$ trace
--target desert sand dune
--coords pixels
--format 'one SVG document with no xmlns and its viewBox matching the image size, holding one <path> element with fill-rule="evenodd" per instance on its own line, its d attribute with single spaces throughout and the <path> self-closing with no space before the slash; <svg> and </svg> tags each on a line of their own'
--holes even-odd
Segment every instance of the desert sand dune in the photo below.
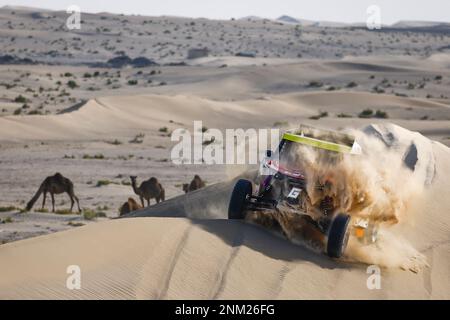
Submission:
<svg viewBox="0 0 450 320">
<path fill-rule="evenodd" d="M 299 299 L 304 298 L 449 299 L 450 245 L 450 200 L 448 196 L 450 164 L 450 62 L 448 25 L 403 22 L 378 32 L 363 27 L 302 20 L 300 29 L 287 16 L 274 20 L 252 18 L 225 20 L 194 19 L 178 17 L 82 13 L 82 30 L 66 30 L 67 12 L 9 6 L 0 8 L 0 87 L 2 91 L 0 114 L 0 299 L 23 298 L 61 299 L 98 298 L 128 299 L 219 298 Z M 252 180 L 256 166 L 176 164 L 171 161 L 171 131 L 179 129 L 191 130 L 198 119 L 209 129 L 285 128 L 306 124 L 328 129 L 349 130 L 366 139 L 364 159 L 354 163 L 351 184 L 362 180 L 374 199 L 381 217 L 393 213 L 399 224 L 383 226 L 377 246 L 363 246 L 351 239 L 343 260 L 337 261 L 285 240 L 279 233 L 239 221 L 225 220 L 231 190 L 236 177 L 245 175 Z M 56 196 L 57 215 L 40 209 L 40 198 L 31 212 L 22 211 L 45 177 L 60 172 L 72 180 L 83 213 L 68 215 L 69 199 L 65 194 Z M 163 185 L 167 201 L 117 219 L 119 207 L 130 197 L 135 197 L 129 177 L 137 176 L 140 182 L 153 176 Z M 382 268 L 381 290 L 367 289 L 367 266 L 374 264 Z M 81 267 L 81 290 L 69 290 L 66 286 L 68 265 Z M 199 173 L 208 186 L 185 195 L 181 187 Z"/>
<path fill-rule="evenodd" d="M 57 115 L 39 116 L 8 116 L 0 118 L 0 139 L 6 141 L 31 140 L 92 140 L 107 136 L 152 128 L 158 128 L 158 124 L 171 120 L 182 124 L 187 127 L 192 126 L 193 121 L 201 119 L 206 125 L 218 128 L 225 128 L 227 124 L 233 123 L 233 127 L 247 128 L 252 125 L 269 127 L 273 125 L 275 114 L 279 120 L 291 118 L 293 123 L 305 120 L 316 124 L 307 118 L 318 114 L 318 109 L 336 114 L 344 113 L 356 116 L 362 109 L 369 108 L 386 109 L 393 118 L 391 122 L 398 123 L 405 127 L 420 131 L 421 127 L 426 128 L 432 125 L 435 131 L 441 128 L 443 134 L 449 134 L 448 123 L 449 106 L 438 102 L 414 98 L 408 98 L 368 93 L 352 92 L 316 92 L 278 95 L 263 100 L 255 99 L 229 102 L 217 101 L 190 95 L 163 96 L 159 95 L 119 96 L 99 98 L 91 100 L 74 112 Z M 370 123 L 375 120 L 357 118 L 351 120 L 331 117 L 320 120 L 333 127 L 341 127 L 350 122 L 358 126 Z M 440 120 L 427 121 L 419 120 L 419 114 L 424 113 Z"/>
<path fill-rule="evenodd" d="M 299 299 L 304 298 L 405 299 L 449 299 L 448 289 L 450 240 L 448 236 L 450 202 L 446 194 L 449 189 L 450 152 L 447 147 L 397 127 L 375 127 L 386 137 L 395 137 L 385 142 L 401 153 L 404 145 L 414 141 L 418 151 L 415 171 L 425 186 L 419 200 L 411 210 L 409 218 L 390 230 L 397 238 L 386 238 L 391 249 L 384 252 L 385 258 L 396 260 L 397 254 L 407 260 L 413 257 L 401 254 L 411 243 L 425 258 L 428 265 L 416 273 L 396 267 L 382 268 L 382 290 L 368 290 L 366 267 L 374 257 L 368 255 L 364 264 L 349 258 L 337 262 L 275 236 L 263 229 L 243 222 L 218 219 L 225 215 L 227 196 L 231 183 L 212 186 L 168 201 L 157 206 L 132 214 L 133 218 L 123 218 L 0 246 L 2 269 L 0 280 L 0 298 L 46 298 L 68 299 L 91 298 L 134 299 L 219 298 Z M 74 264 L 81 267 L 81 290 L 67 290 L 66 285 L 66 267 Z M 433 164 L 431 174 L 429 170 L 429 160 Z"/>
</svg>

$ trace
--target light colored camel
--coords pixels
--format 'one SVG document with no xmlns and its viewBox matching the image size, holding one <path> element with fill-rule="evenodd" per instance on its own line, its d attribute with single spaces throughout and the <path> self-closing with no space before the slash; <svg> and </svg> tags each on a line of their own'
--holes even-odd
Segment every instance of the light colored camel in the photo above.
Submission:
<svg viewBox="0 0 450 320">
<path fill-rule="evenodd" d="M 134 200 L 135 199 L 130 197 L 127 202 L 123 203 L 119 210 L 119 216 L 125 215 L 125 214 L 144 208 L 139 204 Z"/>
</svg>

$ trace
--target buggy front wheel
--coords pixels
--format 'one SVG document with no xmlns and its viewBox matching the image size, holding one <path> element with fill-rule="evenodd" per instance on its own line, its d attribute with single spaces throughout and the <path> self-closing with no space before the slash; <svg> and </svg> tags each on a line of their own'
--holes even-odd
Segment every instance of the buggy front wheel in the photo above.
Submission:
<svg viewBox="0 0 450 320">
<path fill-rule="evenodd" d="M 229 204 L 228 211 L 228 219 L 245 219 L 245 212 L 246 202 L 248 197 L 252 195 L 252 184 L 249 180 L 241 179 L 236 183 L 232 192 Z"/>
<path fill-rule="evenodd" d="M 327 250 L 327 255 L 334 258 L 340 258 L 344 252 L 347 245 L 349 234 L 348 229 L 350 220 L 350 216 L 343 213 L 339 213 L 333 220 L 329 229 L 328 235 Z"/>
</svg>

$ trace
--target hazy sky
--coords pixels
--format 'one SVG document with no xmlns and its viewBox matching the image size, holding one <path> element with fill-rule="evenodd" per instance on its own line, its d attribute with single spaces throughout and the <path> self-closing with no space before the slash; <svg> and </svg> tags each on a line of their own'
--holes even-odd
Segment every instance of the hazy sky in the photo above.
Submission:
<svg viewBox="0 0 450 320">
<path fill-rule="evenodd" d="M 378 5 L 381 9 L 381 23 L 390 24 L 402 20 L 421 20 L 450 22 L 450 0 L 113 0 L 43 0 L 39 1 L 33 0 L 0 0 L 0 6 L 9 5 L 31 6 L 51 9 L 64 10 L 70 5 L 76 5 L 86 12 L 104 12 L 149 15 L 171 15 L 191 17 L 203 17 L 221 19 L 237 18 L 252 15 L 270 18 L 276 18 L 281 15 L 286 14 L 294 17 L 313 20 L 323 20 L 345 22 L 366 22 L 366 8 L 370 5 Z"/>
</svg>

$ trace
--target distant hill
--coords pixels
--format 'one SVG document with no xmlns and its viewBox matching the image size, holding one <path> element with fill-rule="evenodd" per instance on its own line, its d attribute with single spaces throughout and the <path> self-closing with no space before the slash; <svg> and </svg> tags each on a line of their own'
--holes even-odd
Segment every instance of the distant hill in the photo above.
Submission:
<svg viewBox="0 0 450 320">
<path fill-rule="evenodd" d="M 450 22 L 444 22 L 424 21 L 400 21 L 398 22 L 393 24 L 389 27 L 396 28 L 422 28 L 427 27 L 446 26 L 450 26 Z"/>
<path fill-rule="evenodd" d="M 276 19 L 276 21 L 283 23 L 297 24 L 301 24 L 301 22 L 300 20 L 287 15 L 283 15 Z"/>
<path fill-rule="evenodd" d="M 249 15 L 251 16 L 246 16 L 238 19 L 238 20 L 242 20 L 243 21 L 248 20 L 257 21 L 266 20 L 266 18 L 261 17 L 257 16 Z"/>
<path fill-rule="evenodd" d="M 26 11 L 34 11 L 45 12 L 49 12 L 53 10 L 42 8 L 33 7 L 23 6 L 18 6 L 6 5 L 1 7 L 0 6 L 0 10 L 7 10 Z"/>
<path fill-rule="evenodd" d="M 304 26 L 326 27 L 345 27 L 350 25 L 346 23 L 327 21 L 316 21 L 304 19 L 295 18 L 287 15 L 284 15 L 276 19 L 277 22 L 288 24 L 296 24 Z"/>
</svg>

